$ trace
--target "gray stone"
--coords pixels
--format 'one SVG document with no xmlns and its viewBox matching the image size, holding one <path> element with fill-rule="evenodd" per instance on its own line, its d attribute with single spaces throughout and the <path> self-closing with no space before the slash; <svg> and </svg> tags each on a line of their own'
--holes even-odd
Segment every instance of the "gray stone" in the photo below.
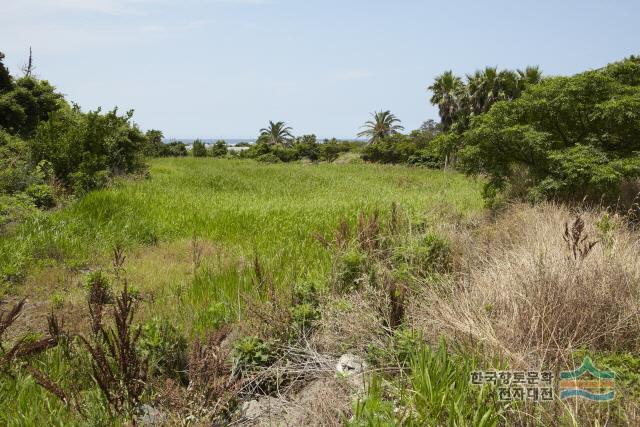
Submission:
<svg viewBox="0 0 640 427">
<path fill-rule="evenodd" d="M 337 373 L 343 376 L 350 376 L 359 374 L 365 371 L 368 366 L 366 362 L 360 357 L 355 355 L 349 354 L 343 354 L 339 359 L 336 365 L 336 369 Z"/>
</svg>

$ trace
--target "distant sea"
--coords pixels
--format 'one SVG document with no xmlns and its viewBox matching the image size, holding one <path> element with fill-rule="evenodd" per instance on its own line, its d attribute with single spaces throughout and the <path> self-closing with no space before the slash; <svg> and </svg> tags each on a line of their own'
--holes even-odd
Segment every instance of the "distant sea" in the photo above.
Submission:
<svg viewBox="0 0 640 427">
<path fill-rule="evenodd" d="M 202 138 L 198 138 L 207 145 L 212 144 L 219 140 L 225 140 L 226 144 L 231 146 L 236 145 L 240 143 L 253 143 L 257 140 L 255 138 L 251 139 L 252 138 L 216 138 L 212 139 Z M 182 142 L 187 145 L 191 145 L 197 139 L 181 138 L 165 138 L 164 141 L 166 143 L 173 141 L 178 141 Z"/>
</svg>

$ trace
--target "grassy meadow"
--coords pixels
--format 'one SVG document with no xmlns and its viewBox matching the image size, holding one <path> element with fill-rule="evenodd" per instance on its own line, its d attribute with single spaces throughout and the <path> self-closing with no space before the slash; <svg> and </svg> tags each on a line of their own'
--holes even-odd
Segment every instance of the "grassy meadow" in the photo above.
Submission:
<svg viewBox="0 0 640 427">
<path fill-rule="evenodd" d="M 429 211 L 449 209 L 464 215 L 481 210 L 480 183 L 460 174 L 406 167 L 363 164 L 264 164 L 252 161 L 199 158 L 167 158 L 152 160 L 148 179 L 122 181 L 108 189 L 92 192 L 61 210 L 36 216 L 16 229 L 0 243 L 1 257 L 6 266 L 28 283 L 17 288 L 17 293 L 33 298 L 36 288 L 38 297 L 48 299 L 59 294 L 72 304 L 84 304 L 84 293 L 80 284 L 84 273 L 108 265 L 112 248 L 118 243 L 127 249 L 127 267 L 134 288 L 153 295 L 155 303 L 144 307 L 152 313 L 169 309 L 191 318 L 178 323 L 188 331 L 202 328 L 211 305 L 222 301 L 230 307 L 238 301 L 237 290 L 250 285 L 248 266 L 258 257 L 278 286 L 290 286 L 297 281 L 311 281 L 321 285 L 326 279 L 330 266 L 329 254 L 314 238 L 315 233 L 325 234 L 334 230 L 341 218 L 354 222 L 358 212 L 387 212 L 394 201 L 415 219 L 422 219 Z M 183 302 L 191 308 L 167 302 L 165 298 L 183 297 L 184 287 L 194 294 Z M 205 266 L 194 280 L 191 274 L 195 260 Z M 202 259 L 194 260 L 194 250 Z"/>
</svg>

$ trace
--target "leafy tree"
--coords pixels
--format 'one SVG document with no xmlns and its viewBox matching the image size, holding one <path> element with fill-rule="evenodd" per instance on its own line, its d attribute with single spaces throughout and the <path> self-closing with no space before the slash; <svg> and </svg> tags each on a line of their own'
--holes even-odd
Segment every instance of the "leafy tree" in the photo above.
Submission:
<svg viewBox="0 0 640 427">
<path fill-rule="evenodd" d="M 52 112 L 58 111 L 65 103 L 61 94 L 55 92 L 55 88 L 46 81 L 41 81 L 31 77 L 23 77 L 16 81 L 12 89 L 0 95 L 0 126 L 10 133 L 25 138 L 32 138 L 39 123 L 46 120 Z"/>
<path fill-rule="evenodd" d="M 601 70 L 589 71 L 570 77 L 547 78 L 537 84 L 529 85 L 520 98 L 509 102 L 497 102 L 487 113 L 474 118 L 470 129 L 464 133 L 465 146 L 460 153 L 464 169 L 469 172 L 489 174 L 490 179 L 486 192 L 489 197 L 505 190 L 515 196 L 520 196 L 535 200 L 543 198 L 580 199 L 586 196 L 594 200 L 604 197 L 610 201 L 617 197 L 619 184 L 640 176 L 640 60 L 632 58 L 608 66 Z"/>
<path fill-rule="evenodd" d="M 213 157 L 223 157 L 227 155 L 228 151 L 228 149 L 225 141 L 223 140 L 218 140 L 210 149 L 210 150 L 209 154 Z"/>
<path fill-rule="evenodd" d="M 3 62 L 5 55 L 0 51 L 0 94 L 8 91 L 12 89 L 13 85 L 13 81 L 8 69 L 6 67 Z"/>
<path fill-rule="evenodd" d="M 192 153 L 194 157 L 205 157 L 207 156 L 207 152 L 206 148 L 204 144 L 201 140 L 197 139 L 193 142 L 192 147 Z"/>
<path fill-rule="evenodd" d="M 163 155 L 164 149 L 163 135 L 162 131 L 158 130 L 150 129 L 145 133 L 146 140 L 143 151 L 146 156 L 155 157 Z"/>
<path fill-rule="evenodd" d="M 268 144 L 272 145 L 276 145 L 289 146 L 293 137 L 291 133 L 292 128 L 285 125 L 285 123 L 281 121 L 275 122 L 269 120 L 269 127 L 260 129 L 260 137 Z"/>
<path fill-rule="evenodd" d="M 373 143 L 393 134 L 397 134 L 400 130 L 404 130 L 404 127 L 395 123 L 400 123 L 400 120 L 388 110 L 386 111 L 381 111 L 372 113 L 373 120 L 366 121 L 363 126 L 364 130 L 358 133 L 358 137 L 368 137 L 368 142 Z"/>
</svg>

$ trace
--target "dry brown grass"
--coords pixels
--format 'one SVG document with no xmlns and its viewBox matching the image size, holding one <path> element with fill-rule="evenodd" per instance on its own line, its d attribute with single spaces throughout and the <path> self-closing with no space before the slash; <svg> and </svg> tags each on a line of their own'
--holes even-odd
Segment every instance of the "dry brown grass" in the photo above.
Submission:
<svg viewBox="0 0 640 427">
<path fill-rule="evenodd" d="M 387 295 L 384 290 L 366 284 L 361 290 L 342 296 L 329 296 L 323 303 L 321 307 L 322 317 L 318 322 L 311 340 L 313 344 L 320 352 L 329 354 L 338 355 L 348 352 L 354 352 L 358 354 L 363 354 L 369 345 L 383 346 L 385 342 L 385 319 L 379 315 L 388 306 Z"/>
<path fill-rule="evenodd" d="M 577 214 L 566 207 L 545 204 L 538 206 L 514 205 L 493 222 L 482 225 L 475 231 L 451 229 L 450 241 L 459 245 L 457 252 L 463 259 L 457 263 L 467 267 L 439 287 L 425 287 L 409 309 L 411 323 L 431 337 L 444 336 L 482 346 L 508 358 L 515 367 L 562 364 L 571 350 L 580 347 L 607 350 L 637 349 L 640 342 L 640 243 L 637 235 L 629 231 L 620 219 L 614 216 L 612 220 L 615 225 L 608 244 L 598 243 L 584 256 L 574 256 L 573 249 L 563 238 L 566 224 L 570 233 Z M 603 212 L 585 211 L 578 213 L 586 224 L 580 239 L 586 244 L 603 239 L 595 225 Z"/>
</svg>

